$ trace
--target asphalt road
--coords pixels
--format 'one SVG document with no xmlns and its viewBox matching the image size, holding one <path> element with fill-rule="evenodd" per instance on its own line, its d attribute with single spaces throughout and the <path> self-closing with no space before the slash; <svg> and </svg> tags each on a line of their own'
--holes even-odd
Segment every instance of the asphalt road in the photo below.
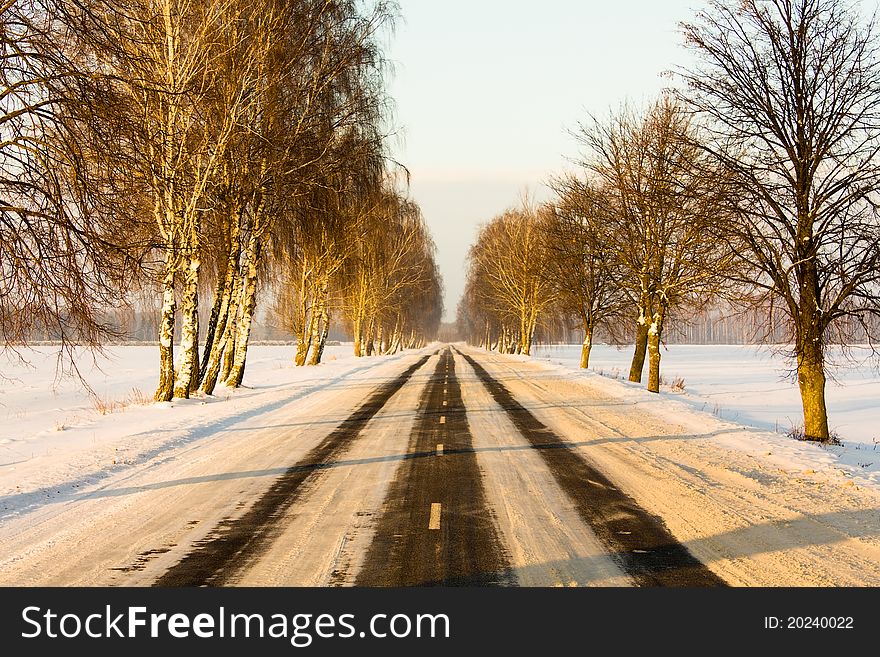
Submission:
<svg viewBox="0 0 880 657">
<path fill-rule="evenodd" d="M 646 511 L 565 440 L 543 424 L 473 357 L 444 346 L 434 357 L 424 356 L 393 379 L 378 387 L 356 410 L 299 461 L 286 469 L 259 498 L 235 505 L 244 511 L 224 517 L 215 527 L 153 581 L 158 586 L 214 586 L 238 583 L 240 576 L 264 560 L 290 518 L 309 505 L 309 496 L 323 472 L 339 462 L 370 427 L 370 422 L 398 391 L 411 383 L 418 370 L 433 369 L 420 394 L 409 436 L 397 436 L 405 445 L 392 481 L 387 482 L 383 503 L 374 515 L 367 532 L 371 539 L 355 573 L 336 563 L 328 584 L 351 583 L 358 586 L 509 586 L 519 584 L 486 491 L 456 368 L 468 365 L 531 449 L 535 450 L 590 532 L 632 584 L 643 586 L 720 586 L 725 582 L 699 561 L 666 528 L 662 519 Z"/>
<path fill-rule="evenodd" d="M 413 457 L 403 462 L 388 492 L 381 517 L 363 567 L 356 580 L 359 586 L 408 586 L 431 585 L 453 586 L 514 585 L 507 555 L 486 497 L 456 373 L 455 360 L 450 349 L 445 348 L 419 402 L 418 420 L 410 438 L 409 453 Z"/>
</svg>

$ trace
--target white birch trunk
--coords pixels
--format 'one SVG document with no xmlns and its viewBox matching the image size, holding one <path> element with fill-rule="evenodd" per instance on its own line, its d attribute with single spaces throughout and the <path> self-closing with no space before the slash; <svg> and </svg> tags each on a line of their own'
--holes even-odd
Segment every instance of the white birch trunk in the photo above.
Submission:
<svg viewBox="0 0 880 657">
<path fill-rule="evenodd" d="M 584 369 L 588 369 L 589 365 L 592 343 L 593 330 L 591 326 L 585 325 L 584 329 L 585 333 L 585 337 L 582 346 L 581 358 L 580 363 L 580 368 Z"/>
<path fill-rule="evenodd" d="M 317 343 L 313 347 L 314 350 L 309 365 L 319 365 L 322 359 L 326 343 L 330 328 L 330 321 L 329 304 L 327 298 L 327 292 L 325 287 L 321 313 L 321 328 Z"/>
<path fill-rule="evenodd" d="M 307 322 L 304 322 L 302 334 L 298 336 L 297 345 L 297 350 L 295 358 L 295 365 L 299 367 L 306 364 L 308 354 L 317 330 L 317 316 L 315 307 L 313 302 L 311 309 L 305 313 L 308 318 Z"/>
<path fill-rule="evenodd" d="M 319 286 L 315 296 L 315 300 L 312 311 L 312 316 L 310 324 L 309 341 L 309 347 L 305 352 L 312 351 L 308 360 L 308 365 L 317 365 L 320 361 L 319 350 L 322 350 L 321 346 L 322 324 L 325 320 L 326 306 L 327 284 L 323 283 Z"/>
<path fill-rule="evenodd" d="M 295 327 L 297 342 L 297 347 L 294 362 L 297 367 L 305 365 L 310 345 L 315 318 L 314 311 L 314 298 L 311 299 L 312 304 L 309 303 L 311 295 L 309 287 L 310 270 L 306 256 L 303 256 L 299 264 L 300 270 L 298 295 L 299 305 L 297 323 Z"/>
<path fill-rule="evenodd" d="M 182 329 L 180 350 L 181 354 L 180 363 L 175 384 L 175 396 L 179 398 L 189 398 L 190 393 L 198 388 L 199 372 L 199 356 L 198 351 L 199 329 L 198 300 L 198 288 L 200 263 L 198 258 L 193 258 L 189 262 L 184 275 L 184 285 L 181 302 L 182 310 Z"/>
<path fill-rule="evenodd" d="M 400 315 L 398 314 L 387 348 L 384 353 L 387 355 L 392 355 L 396 353 L 400 338 Z"/>
<path fill-rule="evenodd" d="M 653 315 L 651 323 L 648 328 L 647 351 L 648 351 L 649 369 L 647 389 L 650 392 L 659 393 L 660 387 L 661 341 L 664 319 L 664 310 L 661 308 L 658 312 Z"/>
<path fill-rule="evenodd" d="M 237 262 L 232 274 L 231 288 L 228 292 L 222 330 L 212 346 L 212 355 L 209 361 L 209 365 L 204 377 L 203 390 L 206 394 L 212 395 L 218 380 L 225 380 L 231 367 L 231 357 L 234 347 L 234 339 L 239 311 L 241 292 L 241 278 Z"/>
<path fill-rule="evenodd" d="M 174 363 L 173 346 L 176 304 L 174 284 L 175 272 L 175 257 L 170 249 L 166 252 L 165 273 L 163 280 L 163 300 L 159 330 L 160 370 L 159 383 L 154 397 L 156 401 L 169 401 L 173 398 L 174 388 Z"/>
<path fill-rule="evenodd" d="M 206 382 L 208 373 L 213 370 L 213 380 L 210 385 L 210 391 L 207 385 L 203 386 L 203 390 L 208 394 L 212 394 L 220 367 L 220 360 L 225 344 L 227 326 L 229 321 L 230 309 L 235 284 L 239 267 L 240 247 L 240 212 L 237 208 L 232 214 L 229 249 L 222 288 L 218 289 L 219 300 L 217 317 L 214 321 L 214 325 L 209 327 L 209 333 L 200 373 L 200 379 Z"/>
<path fill-rule="evenodd" d="M 371 317 L 368 324 L 367 334 L 366 355 L 368 356 L 372 356 L 374 351 L 375 329 L 375 319 Z"/>
<path fill-rule="evenodd" d="M 261 245 L 258 237 L 254 234 L 249 240 L 246 254 L 244 283 L 242 291 L 241 315 L 235 339 L 234 355 L 233 362 L 229 375 L 225 379 L 226 385 L 230 387 L 237 387 L 241 385 L 243 379 L 249 338 L 256 303 L 257 277 Z"/>
<path fill-rule="evenodd" d="M 363 335 L 362 337 L 363 317 L 359 312 L 355 318 L 353 323 L 354 343 L 354 353 L 355 357 L 363 357 L 362 343 Z"/>
</svg>

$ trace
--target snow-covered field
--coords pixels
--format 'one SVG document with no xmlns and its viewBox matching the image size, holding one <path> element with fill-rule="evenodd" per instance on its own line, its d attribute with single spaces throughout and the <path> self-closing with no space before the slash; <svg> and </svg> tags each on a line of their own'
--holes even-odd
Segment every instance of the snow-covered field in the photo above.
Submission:
<svg viewBox="0 0 880 657">
<path fill-rule="evenodd" d="M 863 481 L 869 481 L 880 488 L 880 374 L 868 348 L 852 348 L 847 355 L 831 349 L 828 357 L 833 363 L 827 393 L 830 426 L 845 444 L 841 447 L 822 447 L 798 443 L 783 435 L 792 427 L 802 424 L 801 402 L 796 382 L 788 375 L 789 363 L 778 351 L 766 347 L 717 345 L 713 346 L 673 345 L 664 350 L 661 368 L 662 379 L 669 384 L 683 378 L 685 391 L 673 391 L 669 385 L 664 386 L 661 397 L 668 412 L 674 413 L 677 402 L 727 421 L 763 429 L 761 442 L 735 443 L 728 446 L 752 452 L 772 450 L 778 456 L 785 454 L 790 466 L 807 468 L 813 466 L 838 464 Z M 634 392 L 644 387 L 626 382 L 632 353 L 630 348 L 622 349 L 605 345 L 596 345 L 591 352 L 591 370 L 609 377 L 622 379 L 616 389 L 631 388 Z M 534 357 L 571 370 L 578 370 L 580 347 L 573 345 L 549 345 L 536 347 Z M 575 376 L 593 376 L 581 372 Z"/>
<path fill-rule="evenodd" d="M 212 434 L 225 425 L 320 390 L 355 372 L 370 370 L 384 360 L 379 358 L 354 359 L 351 345 L 328 346 L 322 367 L 294 368 L 294 346 L 252 346 L 249 353 L 243 389 L 232 391 L 219 385 L 214 396 L 156 404 L 150 402 L 158 377 L 158 349 L 154 346 L 109 346 L 101 357 L 84 351 L 77 358 L 80 373 L 91 390 L 91 394 L 77 377 L 57 375 L 56 348 L 42 347 L 23 353 L 27 364 L 12 356 L 0 355 L 0 495 L 6 508 L 0 508 L 0 518 L 40 503 L 59 484 L 82 486 L 96 482 L 128 466 L 154 458 L 165 451 Z"/>
</svg>

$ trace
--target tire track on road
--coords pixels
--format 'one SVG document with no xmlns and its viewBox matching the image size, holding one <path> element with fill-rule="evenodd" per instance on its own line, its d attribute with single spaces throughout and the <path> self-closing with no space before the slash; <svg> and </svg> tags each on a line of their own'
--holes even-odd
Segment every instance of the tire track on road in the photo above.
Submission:
<svg viewBox="0 0 880 657">
<path fill-rule="evenodd" d="M 298 463 L 286 470 L 264 494 L 241 516 L 224 520 L 206 539 L 200 542 L 178 562 L 156 580 L 154 586 L 223 586 L 256 559 L 269 544 L 276 533 L 276 527 L 287 511 L 308 488 L 301 485 L 310 479 L 318 476 L 346 451 L 372 418 L 383 408 L 390 398 L 408 382 L 414 373 L 428 361 L 431 356 L 424 356 L 393 380 L 381 386 L 368 399 Z"/>
<path fill-rule="evenodd" d="M 549 428 L 542 423 L 514 398 L 506 387 L 492 376 L 470 356 L 462 353 L 496 402 L 510 417 L 517 429 L 541 455 L 557 482 L 574 503 L 581 517 L 592 529 L 624 571 L 631 575 L 640 586 L 726 586 L 725 582 L 691 554 L 668 530 L 662 519 L 649 513 L 628 496 Z"/>
<path fill-rule="evenodd" d="M 451 351 L 446 349 L 420 400 L 420 416 L 410 438 L 409 453 L 419 457 L 406 460 L 391 485 L 373 539 L 355 583 L 359 586 L 473 586 L 516 585 L 509 559 L 488 503 L 469 428 Z"/>
</svg>

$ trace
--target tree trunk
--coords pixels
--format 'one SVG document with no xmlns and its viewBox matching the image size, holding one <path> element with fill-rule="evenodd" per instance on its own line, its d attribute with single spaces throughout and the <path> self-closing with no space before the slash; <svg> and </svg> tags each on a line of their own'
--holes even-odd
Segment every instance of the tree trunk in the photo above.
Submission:
<svg viewBox="0 0 880 657">
<path fill-rule="evenodd" d="M 199 384 L 203 381 L 208 367 L 215 342 L 219 334 L 222 334 L 222 328 L 217 329 L 221 322 L 221 313 L 223 310 L 224 297 L 228 294 L 224 286 L 225 281 L 220 281 L 215 292 L 214 301 L 205 334 L 205 346 L 199 368 Z"/>
<path fill-rule="evenodd" d="M 643 310 L 638 320 L 635 344 L 635 349 L 631 365 L 629 377 L 629 381 L 641 383 L 646 357 L 648 338 L 648 324 Z"/>
<path fill-rule="evenodd" d="M 321 345 L 322 339 L 326 337 L 323 333 L 324 326 L 327 324 L 326 299 L 328 287 L 326 283 L 322 283 L 316 296 L 315 306 L 313 306 L 310 337 L 309 342 L 311 350 L 311 356 L 308 361 L 308 365 L 313 366 L 319 364 L 323 348 Z"/>
<path fill-rule="evenodd" d="M 217 338 L 212 346 L 212 355 L 210 359 L 208 368 L 204 374 L 204 379 L 202 385 L 203 392 L 207 395 L 212 395 L 224 364 L 224 356 L 233 349 L 230 344 L 231 323 L 227 322 L 221 335 Z"/>
<path fill-rule="evenodd" d="M 321 363 L 323 355 L 325 349 L 330 328 L 330 317 L 328 305 L 325 302 L 322 313 L 322 328 L 319 342 L 316 348 L 316 355 L 313 359 L 314 361 L 312 364 L 316 365 Z"/>
<path fill-rule="evenodd" d="M 523 355 L 531 356 L 531 351 L 533 344 L 537 321 L 537 317 L 536 314 L 529 318 L 526 327 L 526 332 L 524 338 Z"/>
<path fill-rule="evenodd" d="M 585 369 L 589 369 L 589 364 L 592 345 L 593 330 L 592 326 L 587 325 L 585 328 L 585 336 L 582 347 L 580 364 L 580 368 Z"/>
<path fill-rule="evenodd" d="M 200 370 L 200 378 L 204 381 L 210 368 L 214 368 L 214 382 L 209 393 L 206 386 L 204 390 L 207 394 L 212 394 L 219 368 L 220 360 L 224 346 L 223 339 L 225 334 L 230 312 L 230 308 L 239 267 L 239 259 L 241 250 L 240 237 L 240 210 L 235 210 L 232 215 L 226 264 L 223 279 L 219 281 L 206 336 L 206 343 Z"/>
<path fill-rule="evenodd" d="M 314 333 L 316 332 L 317 314 L 314 302 L 308 314 L 308 320 L 304 321 L 303 332 L 298 338 L 295 360 L 295 365 L 299 367 L 305 365 L 312 342 Z"/>
<path fill-rule="evenodd" d="M 362 342 L 362 337 L 363 317 L 359 312 L 355 318 L 353 323 L 354 343 L 354 353 L 355 357 L 363 357 Z"/>
<path fill-rule="evenodd" d="M 173 348 L 175 317 L 176 306 L 174 285 L 175 271 L 175 257 L 172 253 L 166 252 L 165 273 L 163 281 L 163 301 L 159 330 L 160 366 L 159 384 L 154 397 L 156 401 L 169 401 L 173 398 L 175 373 L 174 366 Z"/>
<path fill-rule="evenodd" d="M 221 317 L 222 330 L 212 346 L 212 354 L 209 360 L 209 366 L 204 375 L 203 392 L 209 395 L 213 394 L 217 381 L 226 379 L 231 369 L 236 325 L 239 311 L 241 292 L 241 277 L 236 265 L 232 278 L 232 284 L 226 302 L 226 308 Z"/>
<path fill-rule="evenodd" d="M 387 348 L 384 353 L 387 355 L 393 355 L 397 350 L 397 345 L 399 344 L 400 332 L 400 316 L 398 312 L 393 331 L 388 344 Z"/>
<path fill-rule="evenodd" d="M 218 380 L 224 382 L 228 381 L 234 364 L 236 347 L 236 340 L 239 332 L 238 328 L 242 313 L 241 307 L 242 303 L 242 291 L 240 287 L 238 291 L 235 309 L 234 322 L 230 325 L 225 347 L 223 353 L 222 362 Z"/>
<path fill-rule="evenodd" d="M 297 342 L 297 347 L 294 362 L 297 367 L 305 366 L 314 327 L 316 297 L 312 294 L 311 281 L 312 271 L 306 256 L 303 256 L 298 265 L 300 269 L 297 294 L 299 306 L 294 326 Z"/>
<path fill-rule="evenodd" d="M 799 341 L 797 360 L 798 382 L 802 400 L 804 419 L 804 440 L 826 442 L 830 440 L 825 394 L 826 377 L 824 371 L 824 355 L 821 336 L 817 318 L 808 317 L 801 320 L 807 326 L 802 326 L 799 331 L 803 337 Z"/>
<path fill-rule="evenodd" d="M 374 327 L 375 319 L 371 317 L 368 323 L 368 327 L 366 337 L 367 337 L 366 352 L 366 356 L 372 356 L 374 349 Z"/>
<path fill-rule="evenodd" d="M 190 392 L 198 390 L 199 372 L 199 342 L 198 288 L 200 264 L 198 258 L 190 258 L 185 271 L 182 295 L 182 330 L 180 350 L 181 358 L 176 380 L 174 393 L 177 398 L 189 398 Z"/>
<path fill-rule="evenodd" d="M 232 289 L 223 289 L 222 298 L 216 326 L 214 328 L 214 335 L 209 347 L 206 343 L 201 373 L 203 393 L 212 395 L 221 368 L 224 349 L 228 346 L 230 321 L 229 320 L 231 302 L 234 294 L 234 281 Z"/>
<path fill-rule="evenodd" d="M 225 378 L 226 386 L 239 388 L 243 380 L 245 363 L 249 338 L 256 302 L 257 277 L 261 246 L 259 238 L 254 234 L 249 241 L 246 256 L 246 273 L 242 293 L 242 311 L 235 340 L 234 359 L 229 375 Z"/>
<path fill-rule="evenodd" d="M 664 318 L 664 311 L 660 310 L 655 315 L 648 329 L 647 349 L 649 356 L 649 372 L 647 390 L 654 393 L 659 393 L 660 387 L 660 372 L 661 352 L 660 350 Z"/>
</svg>

